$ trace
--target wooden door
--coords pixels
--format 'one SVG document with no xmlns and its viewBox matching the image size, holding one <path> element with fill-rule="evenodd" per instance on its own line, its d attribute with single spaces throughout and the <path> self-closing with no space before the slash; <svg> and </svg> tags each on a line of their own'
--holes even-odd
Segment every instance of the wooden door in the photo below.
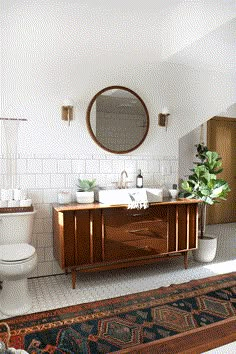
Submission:
<svg viewBox="0 0 236 354">
<path fill-rule="evenodd" d="M 208 121 L 207 128 L 207 145 L 209 150 L 218 152 L 222 158 L 222 162 L 223 172 L 217 176 L 226 180 L 231 188 L 231 192 L 228 194 L 227 201 L 222 201 L 218 204 L 216 204 L 207 208 L 207 223 L 210 224 L 225 223 L 236 222 L 236 119 L 232 118 L 214 117 Z"/>
</svg>

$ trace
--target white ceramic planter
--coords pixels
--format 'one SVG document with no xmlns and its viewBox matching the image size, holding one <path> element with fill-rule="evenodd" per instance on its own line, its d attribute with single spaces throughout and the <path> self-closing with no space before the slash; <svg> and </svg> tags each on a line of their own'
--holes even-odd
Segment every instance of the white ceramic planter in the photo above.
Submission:
<svg viewBox="0 0 236 354">
<path fill-rule="evenodd" d="M 93 203 L 94 201 L 94 191 L 89 191 L 91 192 L 76 192 L 76 197 L 77 203 Z"/>
<path fill-rule="evenodd" d="M 198 249 L 194 250 L 193 253 L 194 259 L 199 262 L 211 262 L 215 258 L 217 247 L 217 237 L 213 235 L 206 235 L 205 238 L 201 239 L 202 238 L 198 238 Z"/>
</svg>

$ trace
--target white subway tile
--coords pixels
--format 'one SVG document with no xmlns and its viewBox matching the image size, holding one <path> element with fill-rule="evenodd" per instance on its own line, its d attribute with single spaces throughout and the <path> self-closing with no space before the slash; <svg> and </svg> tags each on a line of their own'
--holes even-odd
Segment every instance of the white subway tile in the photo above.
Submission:
<svg viewBox="0 0 236 354">
<path fill-rule="evenodd" d="M 45 189 L 43 192 L 43 202 L 47 204 L 48 203 L 56 203 L 57 201 L 58 189 Z"/>
<path fill-rule="evenodd" d="M 82 174 L 78 175 L 78 178 L 83 179 L 90 179 L 88 180 L 93 179 L 93 174 L 85 173 L 87 174 Z"/>
<path fill-rule="evenodd" d="M 170 161 L 168 160 L 161 160 L 160 163 L 160 171 L 161 175 L 166 176 L 171 174 L 171 172 Z"/>
<path fill-rule="evenodd" d="M 106 186 L 107 184 L 107 174 L 103 173 L 105 174 L 93 174 L 93 178 L 96 179 L 96 185 L 102 187 Z"/>
<path fill-rule="evenodd" d="M 45 256 L 45 261 L 52 261 L 53 259 L 53 248 L 51 247 L 47 247 L 43 250 L 45 250 L 44 254 Z"/>
<path fill-rule="evenodd" d="M 42 225 L 42 229 L 41 229 L 43 233 L 51 233 L 53 232 L 52 223 L 52 218 L 46 218 L 42 219 L 43 221 Z"/>
<path fill-rule="evenodd" d="M 69 175 L 65 175 L 65 186 L 67 189 L 76 190 L 77 186 L 76 186 L 78 182 L 78 175 L 76 174 L 67 174 Z"/>
<path fill-rule="evenodd" d="M 50 174 L 40 174 L 36 175 L 36 187 L 39 188 L 50 188 L 51 184 L 50 178 Z"/>
<path fill-rule="evenodd" d="M 143 173 L 143 182 L 145 188 L 147 186 L 154 187 L 154 185 L 153 174 L 151 173 Z"/>
<path fill-rule="evenodd" d="M 52 261 L 50 262 L 43 262 L 38 264 L 37 269 L 38 276 L 52 275 L 53 273 L 53 263 Z"/>
<path fill-rule="evenodd" d="M 27 193 L 29 198 L 31 198 L 34 205 L 39 204 L 43 202 L 43 189 L 28 189 L 28 192 Z"/>
<path fill-rule="evenodd" d="M 176 174 L 178 171 L 178 161 L 171 161 L 171 172 L 172 174 Z"/>
<path fill-rule="evenodd" d="M 26 174 L 27 172 L 27 159 L 18 159 L 17 162 L 17 173 L 20 174 Z"/>
<path fill-rule="evenodd" d="M 137 160 L 137 170 L 140 169 L 141 169 L 142 174 L 145 173 L 149 172 L 148 165 L 148 161 L 144 160 Z"/>
<path fill-rule="evenodd" d="M 81 160 L 77 159 L 79 160 L 72 160 L 72 173 L 77 174 L 85 173 L 86 171 L 86 167 L 85 169 L 86 165 L 85 160 Z"/>
<path fill-rule="evenodd" d="M 103 174 L 112 173 L 113 171 L 113 165 L 111 160 L 100 160 L 100 173 Z M 98 171 L 97 172 L 98 174 Z"/>
<path fill-rule="evenodd" d="M 160 168 L 160 163 L 159 159 L 153 159 L 155 160 L 147 161 L 147 167 L 149 172 L 158 172 L 159 174 Z"/>
<path fill-rule="evenodd" d="M 31 243 L 32 246 L 36 248 L 37 246 L 37 234 L 36 234 L 33 232 Z"/>
<path fill-rule="evenodd" d="M 42 173 L 42 160 L 40 159 L 28 159 L 27 162 L 27 172 L 30 173 L 34 173 L 34 174 L 38 173 Z"/>
<path fill-rule="evenodd" d="M 20 182 L 19 187 L 23 189 L 30 188 L 35 188 L 36 186 L 36 176 L 34 174 L 28 175 L 30 174 L 23 174 L 21 175 L 20 176 L 19 180 Z"/>
<path fill-rule="evenodd" d="M 114 173 L 121 173 L 124 169 L 125 163 L 124 165 L 124 160 L 112 160 L 112 166 L 113 164 L 112 171 Z"/>
<path fill-rule="evenodd" d="M 52 233 L 38 233 L 37 236 L 37 248 L 44 247 L 52 247 L 53 245 L 53 237 Z"/>
<path fill-rule="evenodd" d="M 39 262 L 44 262 L 45 260 L 45 248 L 43 247 L 39 248 L 36 249 L 36 250 L 38 261 Z"/>
<path fill-rule="evenodd" d="M 117 174 L 113 173 L 115 174 L 111 174 L 107 175 L 107 187 L 115 187 L 115 185 L 119 182 L 120 174 L 121 173 Z"/>
<path fill-rule="evenodd" d="M 34 206 L 37 211 L 36 218 L 41 219 L 52 217 L 52 208 L 51 204 L 45 204 L 42 203 L 38 204 L 34 204 Z"/>
<path fill-rule="evenodd" d="M 57 160 L 53 159 L 44 159 L 43 162 L 43 173 L 47 174 L 52 173 L 57 173 Z"/>
<path fill-rule="evenodd" d="M 37 267 L 36 267 L 33 272 L 30 273 L 30 278 L 37 277 L 38 277 L 38 274 Z"/>
<path fill-rule="evenodd" d="M 61 269 L 57 261 L 55 260 L 53 260 L 53 274 L 60 274 L 64 273 L 64 270 Z"/>
<path fill-rule="evenodd" d="M 0 174 L 5 174 L 7 171 L 7 166 L 6 168 L 7 164 L 7 160 L 5 159 L 1 159 L 0 170 Z"/>
<path fill-rule="evenodd" d="M 159 173 L 154 173 L 153 176 L 153 182 L 154 186 L 158 187 L 162 187 L 165 181 L 165 177 L 163 176 Z"/>
<path fill-rule="evenodd" d="M 86 160 L 86 175 L 87 173 L 89 174 L 98 173 L 99 171 L 99 160 Z"/>
<path fill-rule="evenodd" d="M 35 235 L 36 234 L 42 233 L 43 225 L 43 220 L 45 219 L 39 219 L 35 218 L 34 223 L 33 231 Z"/>
<path fill-rule="evenodd" d="M 125 163 L 125 170 L 126 170 L 128 174 L 135 173 L 137 172 L 137 161 L 135 160 L 126 160 Z"/>
<path fill-rule="evenodd" d="M 65 183 L 65 175 L 63 174 L 51 174 L 51 187 L 54 188 L 65 188 L 66 184 Z"/>
<path fill-rule="evenodd" d="M 57 165 L 58 171 L 56 172 L 61 173 L 71 173 L 71 160 L 69 159 L 65 159 L 63 160 L 58 160 Z"/>
</svg>

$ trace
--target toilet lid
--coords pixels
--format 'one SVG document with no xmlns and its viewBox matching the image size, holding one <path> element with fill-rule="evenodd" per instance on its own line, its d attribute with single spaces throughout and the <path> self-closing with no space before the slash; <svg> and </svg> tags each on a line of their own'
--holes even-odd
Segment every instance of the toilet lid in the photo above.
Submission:
<svg viewBox="0 0 236 354">
<path fill-rule="evenodd" d="M 0 261 L 6 262 L 10 262 L 21 261 L 30 258 L 35 252 L 35 248 L 32 246 L 28 244 L 24 243 L 20 244 L 0 245 Z"/>
</svg>

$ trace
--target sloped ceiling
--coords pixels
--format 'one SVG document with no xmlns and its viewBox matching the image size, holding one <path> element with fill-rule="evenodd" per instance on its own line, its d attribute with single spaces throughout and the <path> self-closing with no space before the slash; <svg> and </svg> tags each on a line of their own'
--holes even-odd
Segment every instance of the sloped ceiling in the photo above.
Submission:
<svg viewBox="0 0 236 354">
<path fill-rule="evenodd" d="M 102 16 L 101 22 L 96 24 L 94 36 L 90 39 L 96 41 L 95 47 L 106 48 L 108 52 L 119 55 L 128 60 L 156 62 L 169 60 L 193 67 L 224 71 L 235 72 L 236 34 L 236 0 L 148 0 L 144 1 L 128 0 L 103 0 L 101 1 L 85 1 L 84 5 L 89 7 L 91 14 L 96 13 Z M 137 55 L 128 59 L 132 52 Z"/>
<path fill-rule="evenodd" d="M 5 0 L 1 3 L 3 28 L 8 28 L 8 24 L 13 22 L 15 27 L 6 34 L 7 42 L 19 43 L 7 49 L 9 56 L 17 54 L 25 60 L 31 57 L 36 61 L 41 61 L 39 53 L 43 54 L 44 48 L 47 48 L 47 53 L 53 61 L 62 56 L 70 62 L 79 60 L 83 63 L 90 62 L 94 57 L 98 58 L 97 62 L 106 60 L 108 63 L 116 61 L 136 65 L 149 62 L 158 64 L 159 62 L 169 60 L 196 67 L 207 66 L 213 69 L 235 70 L 234 57 L 236 47 L 235 36 L 236 0 L 147 0 L 143 1 L 131 0 L 71 0 L 49 1 L 41 0 L 35 1 Z"/>
<path fill-rule="evenodd" d="M 172 55 L 168 60 L 178 63 L 201 69 L 205 69 L 212 70 L 220 72 L 228 72 L 232 73 L 232 74 L 236 72 L 236 18 L 227 22 L 180 51 Z"/>
</svg>

